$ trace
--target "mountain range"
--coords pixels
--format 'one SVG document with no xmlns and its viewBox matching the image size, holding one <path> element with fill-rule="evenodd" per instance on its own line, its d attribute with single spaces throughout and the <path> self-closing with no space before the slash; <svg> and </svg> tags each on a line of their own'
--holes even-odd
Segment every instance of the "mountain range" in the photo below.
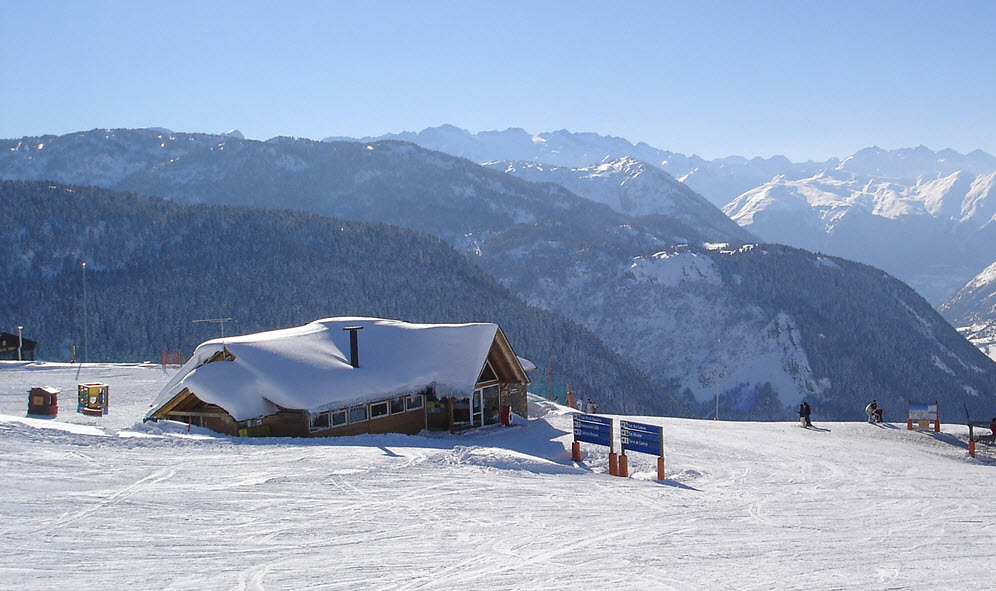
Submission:
<svg viewBox="0 0 996 591">
<path fill-rule="evenodd" d="M 749 159 L 737 156 L 707 160 L 613 137 L 563 131 L 533 135 L 519 128 L 473 134 L 450 125 L 413 132 L 356 140 L 400 139 L 497 167 L 529 180 L 563 183 L 576 193 L 614 206 L 619 211 L 653 210 L 654 199 L 628 198 L 623 184 L 608 187 L 605 169 L 637 166 L 619 163 L 634 160 L 651 165 L 706 198 L 762 241 L 780 243 L 851 259 L 880 267 L 912 285 L 937 307 L 996 258 L 996 197 L 993 193 L 996 157 L 977 150 L 965 155 L 949 149 L 935 152 L 925 147 L 892 150 L 870 147 L 843 158 L 795 163 L 782 156 Z M 672 179 L 645 174 L 641 180 L 643 196 L 674 192 Z"/>
<path fill-rule="evenodd" d="M 484 166 L 531 182 L 552 182 L 569 190 L 575 194 L 595 202 L 603 203 L 618 212 L 636 216 L 663 215 L 674 217 L 715 237 L 723 236 L 740 241 L 757 241 L 756 237 L 742 229 L 700 195 L 662 170 L 630 157 L 621 158 L 586 167 L 560 167 L 525 161 L 501 161 L 485 163 Z"/>
<path fill-rule="evenodd" d="M 648 391 L 674 392 L 693 415 L 712 415 L 713 400 L 719 397 L 721 411 L 742 418 L 787 418 L 803 396 L 817 402 L 830 418 L 856 418 L 870 396 L 898 407 L 911 397 L 928 396 L 952 406 L 986 407 L 996 389 L 995 364 L 966 342 L 915 292 L 878 269 L 789 247 L 759 245 L 705 200 L 689 196 L 680 188 L 658 194 L 671 201 L 651 215 L 629 215 L 550 183 L 537 184 L 466 160 L 394 140 L 375 142 L 319 142 L 281 137 L 262 143 L 230 135 L 178 134 L 162 130 L 96 130 L 77 134 L 0 141 L 0 176 L 92 184 L 161 196 L 183 203 L 225 203 L 301 210 L 341 218 L 398 225 L 438 235 L 528 303 L 558 313 L 585 326 L 658 385 Z M 623 175 L 641 168 L 630 160 L 603 172 Z M 650 167 L 634 177 L 651 179 L 656 171 Z M 607 386 L 600 398 L 614 398 Z M 643 192 L 630 193 L 635 203 Z"/>
<path fill-rule="evenodd" d="M 996 258 L 996 171 L 978 175 L 960 170 L 941 177 L 920 177 L 910 180 L 857 176 L 840 168 L 800 180 L 778 177 L 741 195 L 723 208 L 732 220 L 766 240 L 833 254 L 875 265 L 907 281 L 932 302 L 939 305 Z"/>
</svg>

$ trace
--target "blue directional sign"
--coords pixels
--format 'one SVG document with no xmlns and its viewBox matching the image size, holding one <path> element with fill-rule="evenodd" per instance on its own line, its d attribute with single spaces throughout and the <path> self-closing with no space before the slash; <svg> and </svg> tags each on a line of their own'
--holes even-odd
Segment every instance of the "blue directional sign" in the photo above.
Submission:
<svg viewBox="0 0 996 591">
<path fill-rule="evenodd" d="M 612 419 L 605 416 L 590 414 L 578 413 L 574 415 L 575 420 L 588 423 L 593 423 L 611 427 Z"/>
<path fill-rule="evenodd" d="M 584 430 L 601 433 L 611 433 L 611 427 L 607 425 L 603 425 L 594 423 L 589 423 L 578 421 L 576 421 L 574 427 L 574 431 Z"/>
<path fill-rule="evenodd" d="M 595 415 L 579 414 L 573 415 L 573 429 L 575 441 L 592 443 L 611 447 L 612 436 L 611 419 Z"/>
<path fill-rule="evenodd" d="M 623 451 L 637 451 L 654 455 L 663 456 L 663 427 L 626 421 L 620 421 L 620 432 Z"/>
</svg>

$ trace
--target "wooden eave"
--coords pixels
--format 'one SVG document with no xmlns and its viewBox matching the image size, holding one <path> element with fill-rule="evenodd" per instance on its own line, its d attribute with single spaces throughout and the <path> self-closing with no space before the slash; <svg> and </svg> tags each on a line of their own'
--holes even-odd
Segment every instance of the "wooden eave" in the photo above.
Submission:
<svg viewBox="0 0 996 591">
<path fill-rule="evenodd" d="M 490 361 L 492 366 L 502 383 L 517 383 L 528 384 L 530 380 L 500 327 L 498 327 L 486 361 Z"/>
<path fill-rule="evenodd" d="M 231 416 L 226 410 L 216 405 L 204 402 L 186 388 L 184 389 L 156 411 L 152 416 L 159 419 L 167 419 L 173 417 L 218 417 Z"/>
<path fill-rule="evenodd" d="M 169 413 L 188 400 L 189 397 L 197 398 L 186 388 L 184 389 L 163 405 L 152 414 L 153 417 L 158 418 L 165 418 Z"/>
</svg>

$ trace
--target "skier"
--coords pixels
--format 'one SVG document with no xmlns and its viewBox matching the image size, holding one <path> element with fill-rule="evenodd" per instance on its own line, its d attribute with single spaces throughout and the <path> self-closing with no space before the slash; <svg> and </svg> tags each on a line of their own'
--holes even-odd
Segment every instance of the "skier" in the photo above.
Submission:
<svg viewBox="0 0 996 591">
<path fill-rule="evenodd" d="M 809 427 L 813 426 L 810 419 L 811 411 L 810 405 L 805 401 L 803 401 L 802 406 L 803 404 L 804 414 L 805 426 Z"/>
<path fill-rule="evenodd" d="M 798 412 L 799 420 L 802 426 L 806 426 L 805 402 L 800 403 Z"/>
<path fill-rule="evenodd" d="M 871 423 L 877 422 L 880 420 L 881 416 L 880 412 L 878 411 L 877 402 L 874 400 L 866 406 L 865 410 L 867 417 L 868 422 Z"/>
</svg>

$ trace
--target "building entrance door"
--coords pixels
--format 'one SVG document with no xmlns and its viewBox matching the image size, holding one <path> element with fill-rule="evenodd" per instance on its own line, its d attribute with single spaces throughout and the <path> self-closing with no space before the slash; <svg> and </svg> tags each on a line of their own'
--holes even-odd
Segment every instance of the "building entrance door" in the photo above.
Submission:
<svg viewBox="0 0 996 591">
<path fill-rule="evenodd" d="M 484 424 L 484 389 L 475 389 L 471 402 L 471 424 L 476 427 L 483 426 Z"/>
</svg>

